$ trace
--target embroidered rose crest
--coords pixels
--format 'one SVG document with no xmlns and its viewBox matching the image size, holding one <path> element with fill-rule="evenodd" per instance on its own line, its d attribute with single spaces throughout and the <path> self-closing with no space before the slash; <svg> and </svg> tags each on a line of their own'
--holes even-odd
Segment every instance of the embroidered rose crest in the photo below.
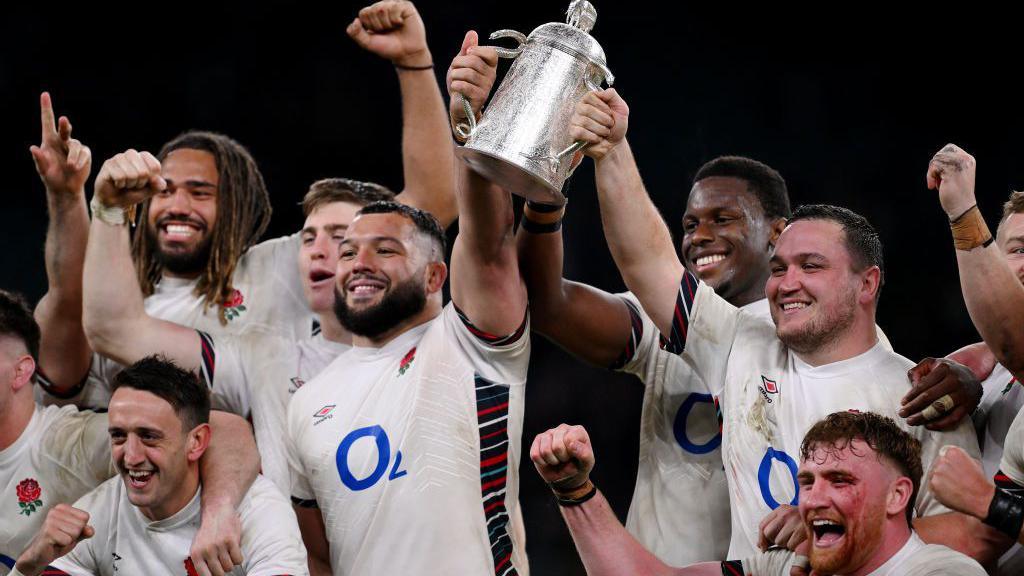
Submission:
<svg viewBox="0 0 1024 576">
<path fill-rule="evenodd" d="M 17 497 L 19 501 L 20 513 L 28 516 L 35 512 L 43 504 L 40 498 L 41 494 L 41 488 L 35 479 L 25 479 L 20 482 L 16 488 Z"/>
<path fill-rule="evenodd" d="M 399 376 L 404 375 L 414 360 L 415 357 L 416 347 L 411 348 L 400 362 L 399 372 Z"/>
<path fill-rule="evenodd" d="M 229 321 L 236 318 L 247 309 L 244 304 L 244 296 L 238 289 L 234 289 L 223 305 L 226 317 Z"/>
</svg>

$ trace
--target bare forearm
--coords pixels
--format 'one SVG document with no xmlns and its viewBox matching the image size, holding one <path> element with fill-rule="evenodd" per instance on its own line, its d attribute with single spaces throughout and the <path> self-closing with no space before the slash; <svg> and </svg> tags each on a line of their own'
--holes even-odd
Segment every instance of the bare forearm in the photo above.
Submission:
<svg viewBox="0 0 1024 576">
<path fill-rule="evenodd" d="M 1000 255 L 996 245 L 979 247 L 970 251 L 956 250 L 964 299 L 974 325 L 997 359 L 1018 378 L 1024 377 L 1024 321 L 1024 288 Z"/>
<path fill-rule="evenodd" d="M 628 143 L 624 140 L 596 164 L 596 180 L 605 235 L 613 257 L 627 285 L 637 296 L 662 333 L 669 334 L 678 284 L 683 272 L 683 266 L 679 261 L 667 226 L 647 194 Z"/>
<path fill-rule="evenodd" d="M 203 481 L 203 489 L 202 498 L 204 507 L 208 504 L 219 504 L 235 510 L 260 471 L 260 459 L 250 425 L 243 419 L 235 415 L 214 411 L 210 417 L 212 439 L 209 447 L 200 461 L 200 471 Z"/>
<path fill-rule="evenodd" d="M 916 518 L 913 523 L 913 528 L 926 543 L 943 545 L 969 556 L 983 564 L 996 560 L 1012 545 L 1012 541 L 1006 536 L 972 516 L 955 512 Z"/>
<path fill-rule="evenodd" d="M 46 238 L 44 258 L 48 282 L 48 290 L 36 307 L 34 316 L 41 329 L 40 356 L 40 367 L 50 381 L 59 389 L 69 388 L 79 383 L 85 375 L 89 367 L 91 351 L 82 326 L 82 271 L 89 225 L 89 220 L 83 193 L 75 196 L 48 194 L 49 222 Z"/>
<path fill-rule="evenodd" d="M 620 576 L 642 574 L 652 576 L 666 576 L 677 573 L 674 569 L 666 565 L 644 548 L 629 534 L 618 520 L 602 493 L 598 492 L 593 498 L 578 506 L 561 508 L 562 514 L 570 531 L 579 554 L 589 576 Z"/>
<path fill-rule="evenodd" d="M 120 361 L 134 361 L 127 349 L 138 339 L 147 337 L 144 331 L 132 329 L 146 317 L 143 299 L 136 277 L 130 253 L 130 240 L 127 226 L 114 226 L 96 219 L 92 224 L 85 260 L 84 281 L 84 303 L 83 318 L 85 331 L 97 352 Z"/>
<path fill-rule="evenodd" d="M 402 146 L 404 185 L 401 201 L 432 213 L 445 228 L 458 216 L 454 192 L 455 170 L 454 146 L 450 133 L 446 108 L 432 69 L 424 70 L 402 70 L 397 70 L 402 97 L 402 109 L 403 127 Z"/>
</svg>

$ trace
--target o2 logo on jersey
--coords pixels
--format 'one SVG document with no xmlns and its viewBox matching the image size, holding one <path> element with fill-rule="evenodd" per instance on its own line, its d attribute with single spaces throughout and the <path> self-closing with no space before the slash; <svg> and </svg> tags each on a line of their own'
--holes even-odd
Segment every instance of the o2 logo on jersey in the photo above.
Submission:
<svg viewBox="0 0 1024 576">
<path fill-rule="evenodd" d="M 773 461 L 782 462 L 789 471 L 793 484 L 794 490 L 794 496 L 788 504 L 797 506 L 799 497 L 799 485 L 797 481 L 798 466 L 795 460 L 785 452 L 769 447 L 763 457 L 758 469 L 758 481 L 762 497 L 767 506 L 773 510 L 779 507 L 780 503 L 773 496 L 771 490 L 771 481 L 773 469 Z"/>
<path fill-rule="evenodd" d="M 390 464 L 390 471 L 386 477 L 389 482 L 407 474 L 407 470 L 400 470 L 402 458 L 401 450 L 396 452 L 392 463 L 391 449 L 389 437 L 382 427 L 378 425 L 373 425 L 355 430 L 346 435 L 339 445 L 336 454 L 336 464 L 341 481 L 345 486 L 354 491 L 361 491 L 373 486 L 382 479 Z M 363 478 L 357 478 L 352 472 L 349 466 L 349 454 L 352 447 L 357 441 L 364 438 L 364 443 L 372 438 L 375 444 L 377 455 L 377 464 L 373 471 L 367 476 Z"/>
<path fill-rule="evenodd" d="M 718 448 L 722 442 L 721 427 L 721 416 L 719 412 L 718 421 L 719 429 L 717 433 L 704 443 L 698 444 L 692 441 L 687 435 L 687 423 L 694 406 L 699 403 L 716 404 L 712 395 L 707 394 L 691 393 L 681 404 L 676 414 L 673 424 L 673 434 L 678 444 L 687 452 L 698 455 L 708 454 Z"/>
</svg>

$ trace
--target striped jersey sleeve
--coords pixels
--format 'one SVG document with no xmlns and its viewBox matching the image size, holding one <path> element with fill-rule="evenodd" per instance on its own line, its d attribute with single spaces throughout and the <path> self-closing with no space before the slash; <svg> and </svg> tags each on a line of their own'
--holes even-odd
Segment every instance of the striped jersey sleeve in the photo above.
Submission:
<svg viewBox="0 0 1024 576">
<path fill-rule="evenodd" d="M 684 350 L 688 334 L 695 301 L 700 283 L 698 279 L 689 270 L 685 270 L 681 279 L 672 320 L 671 332 L 664 344 L 665 349 L 676 354 L 681 354 Z"/>
<path fill-rule="evenodd" d="M 626 345 L 614 363 L 608 367 L 613 370 L 620 370 L 635 359 L 644 336 L 644 325 L 643 318 L 636 304 L 626 297 L 622 297 L 622 300 L 625 304 L 629 313 L 631 331 L 629 339 Z"/>
</svg>

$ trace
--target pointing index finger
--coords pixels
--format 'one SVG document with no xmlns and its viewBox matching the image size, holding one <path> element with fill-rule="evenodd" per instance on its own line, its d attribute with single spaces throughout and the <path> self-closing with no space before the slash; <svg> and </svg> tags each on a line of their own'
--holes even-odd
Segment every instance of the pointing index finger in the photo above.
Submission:
<svg viewBox="0 0 1024 576">
<path fill-rule="evenodd" d="M 56 125 L 53 110 L 51 98 L 48 92 L 43 92 L 40 97 L 40 108 L 41 118 L 42 138 L 44 142 L 49 138 L 53 138 L 57 136 Z"/>
</svg>

